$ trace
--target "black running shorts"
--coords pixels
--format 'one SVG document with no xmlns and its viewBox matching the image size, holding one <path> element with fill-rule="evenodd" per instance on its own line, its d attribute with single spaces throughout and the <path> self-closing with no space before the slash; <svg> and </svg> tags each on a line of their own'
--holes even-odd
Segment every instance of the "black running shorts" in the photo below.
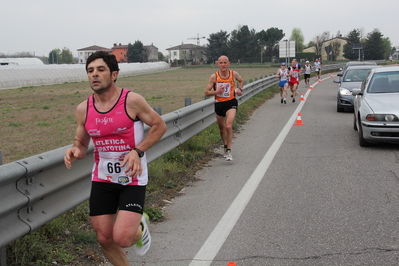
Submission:
<svg viewBox="0 0 399 266">
<path fill-rule="evenodd" d="M 125 186 L 118 184 L 99 182 L 92 182 L 92 185 L 90 199 L 90 216 L 94 216 L 110 214 L 115 214 L 118 210 L 124 210 L 142 214 L 144 209 L 144 205 L 146 189 L 146 186 L 142 186 L 130 185 Z"/>
<path fill-rule="evenodd" d="M 225 117 L 226 116 L 226 112 L 231 109 L 237 109 L 238 105 L 238 103 L 237 99 L 234 98 L 234 99 L 228 101 L 222 102 L 215 102 L 215 113 L 219 116 Z"/>
</svg>

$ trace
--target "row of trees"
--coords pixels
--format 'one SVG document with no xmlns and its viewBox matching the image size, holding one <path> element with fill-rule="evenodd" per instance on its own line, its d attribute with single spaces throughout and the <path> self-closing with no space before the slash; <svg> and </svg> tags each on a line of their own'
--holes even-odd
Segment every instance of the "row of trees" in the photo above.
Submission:
<svg viewBox="0 0 399 266">
<path fill-rule="evenodd" d="M 0 58 L 28 58 L 35 57 L 35 54 L 30 52 L 19 52 L 12 54 L 8 54 L 0 53 Z"/>
<path fill-rule="evenodd" d="M 250 30 L 247 25 L 239 26 L 238 29 L 234 30 L 229 35 L 227 32 L 222 30 L 216 33 L 213 33 L 209 35 L 206 55 L 209 61 L 214 62 L 221 55 L 227 55 L 231 61 L 254 62 L 259 62 L 260 57 L 264 58 L 264 61 L 271 61 L 271 59 L 278 51 L 276 46 L 280 40 L 282 40 L 285 35 L 281 29 L 275 28 L 271 28 L 257 32 L 253 29 Z"/>
<path fill-rule="evenodd" d="M 282 29 L 275 28 L 271 28 L 257 32 L 246 25 L 239 27 L 231 32 L 230 34 L 223 30 L 209 35 L 206 55 L 210 63 L 213 62 L 222 54 L 226 55 L 234 62 L 258 62 L 271 61 L 278 58 L 279 54 L 279 48 L 278 43 L 284 39 L 285 35 Z M 377 60 L 386 58 L 394 52 L 389 38 L 383 38 L 383 34 L 376 28 L 365 37 L 362 36 L 362 30 L 355 29 L 346 36 L 347 44 L 343 46 L 344 53 L 344 57 L 350 60 L 358 60 L 358 53 L 352 49 L 353 44 L 360 44 L 363 46 L 361 59 L 368 60 Z M 334 37 L 327 31 L 318 35 L 306 45 L 304 43 L 304 38 L 300 28 L 294 28 L 288 41 L 295 41 L 296 45 L 296 53 L 301 53 L 307 47 L 314 47 L 314 54 L 316 58 L 320 58 L 323 51 L 328 55 L 329 60 L 335 61 L 340 53 L 341 43 L 337 40 L 332 40 Z M 339 31 L 335 37 L 343 37 Z M 325 42 L 330 40 L 329 45 L 325 46 Z"/>
<path fill-rule="evenodd" d="M 67 48 L 65 46 L 62 50 L 58 49 L 54 49 L 49 53 L 48 62 L 50 64 L 71 64 L 75 62 L 72 52 Z"/>
<path fill-rule="evenodd" d="M 389 37 L 383 38 L 383 34 L 377 29 L 375 29 L 371 32 L 367 34 L 366 38 L 362 38 L 362 31 L 359 29 L 354 29 L 348 34 L 347 39 L 347 44 L 343 46 L 344 53 L 344 57 L 351 60 L 357 60 L 359 56 L 359 51 L 365 60 L 373 60 L 386 59 L 395 52 L 394 48 L 393 48 Z M 362 49 L 353 49 L 354 46 Z"/>
</svg>

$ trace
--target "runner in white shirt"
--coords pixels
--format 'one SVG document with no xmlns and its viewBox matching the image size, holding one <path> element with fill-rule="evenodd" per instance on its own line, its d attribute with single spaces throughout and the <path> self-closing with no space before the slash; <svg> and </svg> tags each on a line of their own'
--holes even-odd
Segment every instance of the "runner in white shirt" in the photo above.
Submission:
<svg viewBox="0 0 399 266">
<path fill-rule="evenodd" d="M 320 81 L 321 70 L 322 64 L 320 61 L 320 59 L 316 59 L 315 63 L 314 64 L 316 76 L 316 80 L 319 80 Z"/>
<path fill-rule="evenodd" d="M 282 105 L 283 103 L 286 104 L 287 91 L 288 83 L 288 71 L 286 67 L 286 63 L 284 62 L 281 63 L 281 68 L 278 69 L 276 74 L 276 78 L 279 78 L 279 85 L 280 91 L 281 101 Z"/>
<path fill-rule="evenodd" d="M 310 61 L 306 61 L 305 65 L 304 66 L 304 73 L 305 87 L 309 87 L 310 77 L 311 72 L 312 68 L 312 67 L 309 62 Z"/>
</svg>

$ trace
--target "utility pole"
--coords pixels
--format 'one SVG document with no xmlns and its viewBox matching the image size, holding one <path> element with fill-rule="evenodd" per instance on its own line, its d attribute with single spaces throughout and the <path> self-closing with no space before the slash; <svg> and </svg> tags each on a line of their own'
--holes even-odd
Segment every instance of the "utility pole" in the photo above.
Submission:
<svg viewBox="0 0 399 266">
<path fill-rule="evenodd" d="M 200 43 L 200 39 L 204 39 L 206 37 L 202 36 L 199 36 L 199 34 L 197 34 L 197 37 L 188 38 L 188 40 L 192 39 L 197 40 L 197 44 L 199 47 Z"/>
</svg>

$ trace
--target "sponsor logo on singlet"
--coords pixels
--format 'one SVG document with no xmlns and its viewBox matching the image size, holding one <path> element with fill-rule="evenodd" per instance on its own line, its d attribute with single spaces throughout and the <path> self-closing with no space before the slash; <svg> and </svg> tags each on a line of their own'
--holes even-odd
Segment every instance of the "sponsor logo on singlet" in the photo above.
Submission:
<svg viewBox="0 0 399 266">
<path fill-rule="evenodd" d="M 109 123 L 113 123 L 113 119 L 112 117 L 110 118 L 105 117 L 101 119 L 100 118 L 96 118 L 96 124 L 103 124 L 105 125 Z"/>
</svg>

